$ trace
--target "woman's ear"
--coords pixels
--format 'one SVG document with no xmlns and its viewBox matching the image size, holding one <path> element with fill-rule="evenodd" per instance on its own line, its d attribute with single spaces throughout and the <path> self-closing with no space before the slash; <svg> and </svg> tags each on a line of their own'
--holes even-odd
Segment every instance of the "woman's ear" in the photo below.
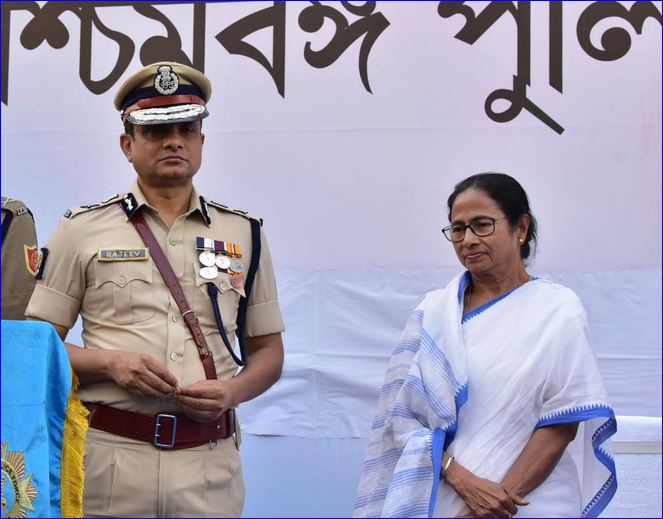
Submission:
<svg viewBox="0 0 663 519">
<path fill-rule="evenodd" d="M 521 216 L 518 226 L 517 232 L 519 237 L 524 241 L 526 239 L 531 221 L 531 218 L 529 214 L 525 214 Z"/>
</svg>

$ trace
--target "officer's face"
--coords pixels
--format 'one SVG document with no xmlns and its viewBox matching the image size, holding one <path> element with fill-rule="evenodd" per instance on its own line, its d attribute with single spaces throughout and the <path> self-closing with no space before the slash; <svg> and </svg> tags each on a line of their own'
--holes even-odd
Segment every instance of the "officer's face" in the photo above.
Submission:
<svg viewBox="0 0 663 519">
<path fill-rule="evenodd" d="M 201 165 L 204 136 L 201 131 L 201 121 L 185 122 L 184 123 L 134 126 L 134 137 L 127 134 L 121 135 L 121 146 L 128 159 L 133 165 L 141 180 L 149 186 L 164 187 L 188 184 Z"/>
</svg>

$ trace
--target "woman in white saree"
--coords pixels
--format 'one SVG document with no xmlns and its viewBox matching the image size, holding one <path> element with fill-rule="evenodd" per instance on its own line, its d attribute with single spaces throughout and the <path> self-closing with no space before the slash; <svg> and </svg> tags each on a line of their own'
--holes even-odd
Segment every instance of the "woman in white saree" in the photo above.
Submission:
<svg viewBox="0 0 663 519">
<path fill-rule="evenodd" d="M 609 438 L 616 430 L 616 421 L 589 344 L 586 314 L 577 296 L 567 287 L 530 276 L 524 266 L 536 237 L 536 225 L 525 191 L 515 179 L 504 174 L 486 173 L 470 177 L 458 184 L 448 201 L 450 225 L 443 230 L 467 271 L 457 276 L 446 288 L 428 294 L 410 318 L 391 359 L 372 428 L 355 506 L 355 516 L 386 517 L 597 517 L 616 492 L 615 468 Z"/>
</svg>

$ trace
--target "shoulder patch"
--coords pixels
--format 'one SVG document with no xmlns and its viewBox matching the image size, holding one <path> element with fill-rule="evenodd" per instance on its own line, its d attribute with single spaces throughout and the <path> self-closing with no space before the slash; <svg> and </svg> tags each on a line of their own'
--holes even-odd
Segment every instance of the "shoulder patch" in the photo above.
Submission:
<svg viewBox="0 0 663 519">
<path fill-rule="evenodd" d="M 105 207 L 113 203 L 117 202 L 120 198 L 120 194 L 115 194 L 97 203 L 92 204 L 82 205 L 78 207 L 69 209 L 62 215 L 66 218 L 71 218 L 88 211 Z"/>
<path fill-rule="evenodd" d="M 246 211 L 239 209 L 232 208 L 224 204 L 211 200 L 207 199 L 205 201 L 208 205 L 224 211 L 233 213 L 243 217 L 249 220 L 258 220 L 262 226 L 262 219 Z M 201 197 L 202 202 L 203 197 Z"/>
</svg>

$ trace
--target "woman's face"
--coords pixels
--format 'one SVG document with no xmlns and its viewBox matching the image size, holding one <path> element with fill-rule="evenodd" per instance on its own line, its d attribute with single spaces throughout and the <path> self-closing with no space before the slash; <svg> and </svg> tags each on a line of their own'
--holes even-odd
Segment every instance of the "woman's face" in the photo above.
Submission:
<svg viewBox="0 0 663 519">
<path fill-rule="evenodd" d="M 458 224 L 465 225 L 482 218 L 491 218 L 497 220 L 494 225 L 494 232 L 488 236 L 480 237 L 476 236 L 470 228 L 466 229 L 464 238 L 460 241 L 453 244 L 457 255 L 461 263 L 473 274 L 507 274 L 515 269 L 522 267 L 522 263 L 519 240 L 526 237 L 529 220 L 527 216 L 522 217 L 517 227 L 513 230 L 508 220 L 503 218 L 507 216 L 500 208 L 495 200 L 482 190 L 474 188 L 470 188 L 458 195 L 455 200 L 451 212 L 451 225 Z M 489 225 L 488 230 L 493 227 Z"/>
</svg>

